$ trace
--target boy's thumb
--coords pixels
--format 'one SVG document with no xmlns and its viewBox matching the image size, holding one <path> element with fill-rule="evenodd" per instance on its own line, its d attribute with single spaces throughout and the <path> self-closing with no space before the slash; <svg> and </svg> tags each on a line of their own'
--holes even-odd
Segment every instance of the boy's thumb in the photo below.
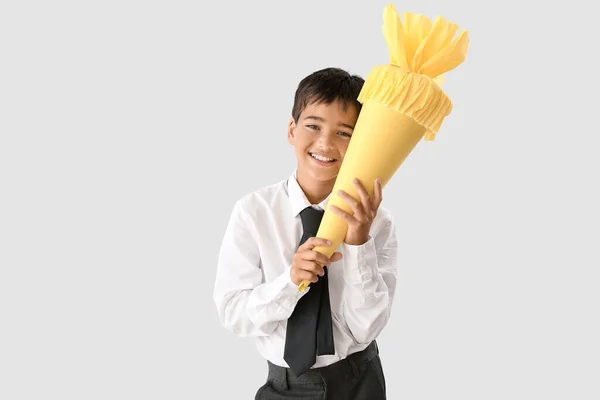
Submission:
<svg viewBox="0 0 600 400">
<path fill-rule="evenodd" d="M 331 262 L 335 262 L 341 260 L 342 256 L 343 255 L 339 252 L 335 252 L 330 259 Z"/>
</svg>

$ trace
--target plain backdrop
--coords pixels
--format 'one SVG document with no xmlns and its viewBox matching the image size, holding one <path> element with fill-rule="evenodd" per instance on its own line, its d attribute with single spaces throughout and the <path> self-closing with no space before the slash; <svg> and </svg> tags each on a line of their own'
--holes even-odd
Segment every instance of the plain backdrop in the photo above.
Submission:
<svg viewBox="0 0 600 400">
<path fill-rule="evenodd" d="M 251 399 L 266 377 L 266 365 L 255 349 L 253 340 L 237 338 L 220 326 L 212 296 L 218 250 L 233 203 L 244 194 L 287 178 L 295 167 L 294 154 L 285 137 L 295 89 L 301 78 L 318 69 L 335 65 L 366 77 L 371 68 L 390 61 L 381 29 L 385 1 L 120 1 L 3 1 L 0 5 L 0 400 Z M 471 40 L 466 62 L 447 74 L 444 89 L 455 105 L 434 142 L 420 142 L 384 191 L 384 202 L 397 219 L 399 245 L 398 286 L 391 320 L 379 339 L 390 399 L 423 400 L 565 399 L 590 400 L 600 398 L 600 256 L 598 84 L 595 15 L 583 2 L 405 0 L 393 3 L 398 10 L 445 17 L 469 32 Z"/>
</svg>

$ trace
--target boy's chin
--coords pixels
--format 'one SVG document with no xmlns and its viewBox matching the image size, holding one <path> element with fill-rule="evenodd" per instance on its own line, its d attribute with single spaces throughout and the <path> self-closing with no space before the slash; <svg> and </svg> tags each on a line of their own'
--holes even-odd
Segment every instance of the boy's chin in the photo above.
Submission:
<svg viewBox="0 0 600 400">
<path fill-rule="evenodd" d="M 339 172 L 339 168 L 335 167 L 324 168 L 317 166 L 311 166 L 308 171 L 311 178 L 316 181 L 320 181 L 327 182 L 332 180 L 336 178 Z"/>
</svg>

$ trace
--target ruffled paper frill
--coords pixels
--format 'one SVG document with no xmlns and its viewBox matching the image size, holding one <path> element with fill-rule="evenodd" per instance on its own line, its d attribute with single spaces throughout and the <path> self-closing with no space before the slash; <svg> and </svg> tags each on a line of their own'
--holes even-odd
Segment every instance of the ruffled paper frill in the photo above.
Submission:
<svg viewBox="0 0 600 400">
<path fill-rule="evenodd" d="M 457 25 L 439 16 L 433 21 L 423 15 L 404 12 L 404 23 L 400 18 L 393 4 L 388 4 L 384 11 L 383 31 L 390 55 L 390 64 L 373 68 L 367 77 L 362 91 L 358 99 L 363 104 L 368 101 L 377 101 L 413 119 L 426 129 L 424 139 L 433 141 L 445 117 L 452 111 L 452 103 L 441 87 L 445 80 L 443 74 L 455 68 L 465 60 L 469 42 L 468 31 L 463 31 L 454 36 L 460 30 Z"/>
<path fill-rule="evenodd" d="M 387 106 L 413 119 L 420 125 L 426 128 L 425 140 L 433 140 L 446 116 L 452 111 L 452 102 L 436 82 L 428 76 L 414 73 L 390 64 L 375 67 L 371 70 L 366 79 L 358 99 L 363 104 L 369 101 L 374 101 Z"/>
</svg>

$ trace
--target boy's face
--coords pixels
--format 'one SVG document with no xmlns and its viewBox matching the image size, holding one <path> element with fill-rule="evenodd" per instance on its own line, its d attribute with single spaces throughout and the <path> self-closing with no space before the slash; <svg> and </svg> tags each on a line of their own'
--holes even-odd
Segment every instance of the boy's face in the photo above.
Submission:
<svg viewBox="0 0 600 400">
<path fill-rule="evenodd" d="M 358 110 L 351 104 L 344 110 L 340 101 L 329 104 L 309 104 L 302 112 L 297 122 L 290 118 L 288 130 L 288 141 L 294 147 L 298 163 L 298 174 L 315 181 L 329 182 L 337 177 L 339 171 L 358 117 Z"/>
</svg>

